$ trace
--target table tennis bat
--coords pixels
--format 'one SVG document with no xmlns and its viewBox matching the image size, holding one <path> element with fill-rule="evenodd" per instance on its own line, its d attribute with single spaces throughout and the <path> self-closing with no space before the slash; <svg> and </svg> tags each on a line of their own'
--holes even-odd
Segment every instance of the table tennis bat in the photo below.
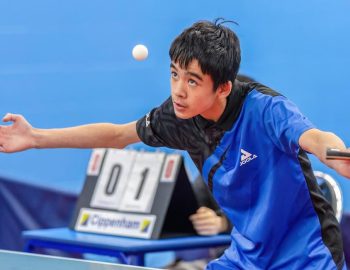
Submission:
<svg viewBox="0 0 350 270">
<path fill-rule="evenodd" d="M 326 158 L 329 159 L 338 159 L 345 160 L 350 159 L 350 152 L 345 151 L 334 148 L 328 148 L 326 154 Z"/>
</svg>

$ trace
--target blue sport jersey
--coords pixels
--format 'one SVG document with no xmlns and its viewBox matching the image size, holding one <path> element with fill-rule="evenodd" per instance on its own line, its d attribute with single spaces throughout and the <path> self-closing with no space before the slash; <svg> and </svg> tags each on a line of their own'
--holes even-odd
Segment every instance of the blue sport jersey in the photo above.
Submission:
<svg viewBox="0 0 350 270">
<path fill-rule="evenodd" d="M 292 102 L 280 94 L 258 83 L 242 83 L 236 80 L 223 114 L 216 123 L 199 116 L 188 119 L 179 119 L 175 115 L 171 98 L 139 120 L 137 124 L 137 132 L 143 142 L 152 146 L 164 146 L 188 151 L 222 210 L 234 225 L 231 235 L 233 240 L 230 246 L 220 258 L 209 263 L 206 269 L 267 269 L 272 270 L 279 269 L 322 270 L 335 269 L 339 270 L 346 269 L 344 261 L 342 240 L 339 225 L 334 215 L 332 208 L 323 196 L 314 176 L 310 162 L 304 150 L 300 148 L 298 140 L 305 131 L 314 128 L 313 124 L 304 116 Z"/>
</svg>

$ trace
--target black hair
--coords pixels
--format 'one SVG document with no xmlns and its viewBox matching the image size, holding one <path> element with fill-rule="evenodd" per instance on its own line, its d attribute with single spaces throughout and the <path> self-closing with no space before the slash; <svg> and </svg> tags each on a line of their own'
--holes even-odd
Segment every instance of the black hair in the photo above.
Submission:
<svg viewBox="0 0 350 270">
<path fill-rule="evenodd" d="M 190 27 L 184 30 L 172 43 L 169 52 L 170 57 L 172 61 L 179 64 L 181 68 L 187 68 L 189 64 L 193 60 L 197 60 L 203 73 L 210 75 L 214 83 L 214 90 L 216 90 L 219 85 L 230 81 L 233 83 L 237 75 L 241 59 L 241 56 L 239 40 L 235 33 L 230 29 L 221 24 L 228 22 L 236 23 L 232 21 L 226 21 L 220 18 L 213 22 L 207 21 L 200 21 L 195 23 Z"/>
</svg>

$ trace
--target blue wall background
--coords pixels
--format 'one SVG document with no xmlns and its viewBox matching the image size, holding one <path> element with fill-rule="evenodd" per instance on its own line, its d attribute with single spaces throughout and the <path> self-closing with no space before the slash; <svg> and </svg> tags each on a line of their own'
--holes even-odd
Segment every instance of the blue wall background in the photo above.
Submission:
<svg viewBox="0 0 350 270">
<path fill-rule="evenodd" d="M 1 0 L 0 5 L 0 115 L 10 112 L 23 114 L 36 127 L 46 128 L 63 127 L 94 122 L 126 122 L 137 119 L 164 100 L 169 94 L 169 67 L 168 48 L 174 37 L 194 22 L 201 19 L 212 20 L 217 17 L 224 17 L 239 22 L 240 26 L 232 26 L 241 39 L 242 55 L 241 73 L 249 75 L 281 92 L 298 104 L 300 108 L 319 128 L 333 131 L 343 138 L 346 144 L 350 146 L 350 107 L 348 103 L 350 95 L 348 83 L 350 60 L 350 2 L 346 0 L 331 1 L 321 0 L 291 0 L 191 1 L 121 0 L 87 1 Z M 34 150 L 10 155 L 0 154 L 0 176 L 75 193 L 80 191 L 83 183 L 90 150 L 55 149 L 51 150 Z M 338 180 L 344 193 L 345 210 L 350 211 L 350 183 L 327 168 L 313 158 L 314 169 L 327 171 Z M 148 46 L 150 54 L 146 62 L 137 62 L 131 56 L 132 47 L 140 42 Z"/>
</svg>

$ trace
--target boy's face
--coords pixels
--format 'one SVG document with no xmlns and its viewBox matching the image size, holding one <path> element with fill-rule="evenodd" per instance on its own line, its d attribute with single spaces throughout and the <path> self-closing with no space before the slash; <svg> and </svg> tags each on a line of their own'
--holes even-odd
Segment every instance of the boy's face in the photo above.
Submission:
<svg viewBox="0 0 350 270">
<path fill-rule="evenodd" d="M 214 91 L 213 86 L 213 81 L 210 75 L 206 74 L 203 74 L 197 60 L 194 60 L 188 65 L 187 69 L 182 69 L 177 63 L 171 62 L 171 92 L 174 109 L 176 116 L 182 119 L 188 119 L 198 115 L 210 120 L 217 121 L 223 112 L 226 103 L 222 104 L 223 99 L 221 98 L 220 91 Z"/>
</svg>

